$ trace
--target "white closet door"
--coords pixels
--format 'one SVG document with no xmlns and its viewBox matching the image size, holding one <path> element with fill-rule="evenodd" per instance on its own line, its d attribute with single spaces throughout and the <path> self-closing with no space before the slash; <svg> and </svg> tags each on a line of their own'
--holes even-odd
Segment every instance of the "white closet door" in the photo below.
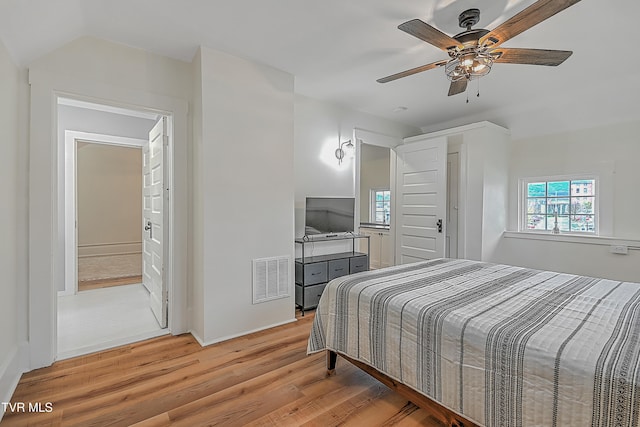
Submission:
<svg viewBox="0 0 640 427">
<path fill-rule="evenodd" d="M 162 328 L 167 327 L 168 305 L 168 297 L 167 286 L 164 273 L 164 238 L 166 234 L 166 216 L 164 212 L 165 205 L 164 176 L 164 165 L 165 151 L 167 143 L 166 118 L 162 117 L 149 133 L 149 144 L 144 147 L 143 153 L 143 283 L 150 293 L 150 307 Z"/>
<path fill-rule="evenodd" d="M 396 170 L 395 217 L 396 243 L 396 263 L 401 264 L 436 258 L 445 257 L 445 234 L 446 196 L 447 187 L 446 178 L 447 142 L 445 137 L 423 140 L 396 147 L 397 161 Z"/>
</svg>

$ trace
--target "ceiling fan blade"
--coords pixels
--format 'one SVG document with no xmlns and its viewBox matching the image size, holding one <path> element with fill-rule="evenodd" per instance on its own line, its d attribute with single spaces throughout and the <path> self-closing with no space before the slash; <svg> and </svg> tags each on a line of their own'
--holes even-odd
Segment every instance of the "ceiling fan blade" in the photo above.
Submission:
<svg viewBox="0 0 640 427">
<path fill-rule="evenodd" d="M 385 83 L 415 74 L 435 68 L 439 66 L 445 65 L 448 61 L 444 60 L 443 61 L 439 61 L 428 64 L 414 68 L 379 79 L 376 81 L 380 83 Z"/>
<path fill-rule="evenodd" d="M 498 48 L 491 51 L 491 55 L 494 56 L 497 54 L 501 55 L 494 61 L 501 63 L 525 64 L 536 65 L 555 66 L 559 65 L 572 55 L 572 51 L 553 50 L 516 48 Z"/>
<path fill-rule="evenodd" d="M 462 44 L 453 38 L 426 23 L 419 19 L 413 19 L 398 26 L 399 29 L 409 34 L 446 51 L 450 48 L 458 46 L 462 49 Z"/>
<path fill-rule="evenodd" d="M 539 0 L 509 19 L 487 34 L 480 38 L 479 43 L 491 46 L 497 46 L 567 8 L 579 2 L 581 0 Z"/>
<path fill-rule="evenodd" d="M 455 95 L 463 92 L 466 90 L 468 81 L 467 79 L 462 79 L 460 80 L 451 82 L 449 90 L 448 95 L 449 96 Z"/>
</svg>

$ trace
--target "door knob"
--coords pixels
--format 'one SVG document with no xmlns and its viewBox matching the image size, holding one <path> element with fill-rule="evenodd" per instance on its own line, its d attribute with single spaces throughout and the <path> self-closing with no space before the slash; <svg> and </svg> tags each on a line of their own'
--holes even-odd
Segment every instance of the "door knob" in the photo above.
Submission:
<svg viewBox="0 0 640 427">
<path fill-rule="evenodd" d="M 145 227 L 144 228 L 145 231 L 147 231 L 151 230 L 151 223 L 152 225 L 151 221 L 147 221 L 147 223 Z"/>
<path fill-rule="evenodd" d="M 437 223 L 436 224 L 438 232 L 438 233 L 442 233 L 442 228 L 443 224 L 442 219 L 438 219 Z"/>
</svg>

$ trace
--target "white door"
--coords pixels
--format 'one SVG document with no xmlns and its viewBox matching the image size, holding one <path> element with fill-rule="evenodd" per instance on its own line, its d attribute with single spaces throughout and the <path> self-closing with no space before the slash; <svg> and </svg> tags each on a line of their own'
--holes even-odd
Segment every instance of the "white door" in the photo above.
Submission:
<svg viewBox="0 0 640 427">
<path fill-rule="evenodd" d="M 401 264 L 442 257 L 445 255 L 445 237 L 446 193 L 447 189 L 446 176 L 447 146 L 446 136 L 423 141 L 419 141 L 400 146 L 395 149 L 397 155 L 396 170 L 395 217 L 396 243 L 396 263 Z"/>
<path fill-rule="evenodd" d="M 164 239 L 166 235 L 167 216 L 163 214 L 167 193 L 164 189 L 165 174 L 164 161 L 167 142 L 166 118 L 162 117 L 149 133 L 149 144 L 143 148 L 143 283 L 150 293 L 150 306 L 162 329 L 167 326 L 168 295 L 164 272 L 164 252 L 167 245 Z"/>
</svg>

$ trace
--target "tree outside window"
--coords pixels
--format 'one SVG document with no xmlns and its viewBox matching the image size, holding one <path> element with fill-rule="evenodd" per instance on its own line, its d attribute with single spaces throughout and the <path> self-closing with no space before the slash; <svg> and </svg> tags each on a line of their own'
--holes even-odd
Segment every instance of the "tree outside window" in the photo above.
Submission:
<svg viewBox="0 0 640 427">
<path fill-rule="evenodd" d="M 596 233 L 596 184 L 595 179 L 565 179 L 563 180 L 532 180 L 525 182 L 525 196 L 524 205 L 526 209 L 525 226 L 527 230 L 553 230 L 556 221 L 561 232 L 577 232 Z"/>
<path fill-rule="evenodd" d="M 373 223 L 390 224 L 390 213 L 391 201 L 390 190 L 386 189 L 375 189 L 371 191 L 371 210 L 370 221 Z"/>
</svg>

